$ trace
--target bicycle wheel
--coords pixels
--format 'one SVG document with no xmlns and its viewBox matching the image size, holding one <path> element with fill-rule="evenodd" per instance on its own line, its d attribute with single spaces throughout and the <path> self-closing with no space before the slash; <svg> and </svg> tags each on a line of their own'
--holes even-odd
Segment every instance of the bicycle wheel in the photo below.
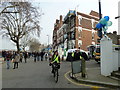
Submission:
<svg viewBox="0 0 120 90">
<path fill-rule="evenodd" d="M 54 73 L 55 73 L 55 78 L 54 76 L 55 80 L 56 84 L 58 81 L 58 69 L 56 69 Z"/>
</svg>

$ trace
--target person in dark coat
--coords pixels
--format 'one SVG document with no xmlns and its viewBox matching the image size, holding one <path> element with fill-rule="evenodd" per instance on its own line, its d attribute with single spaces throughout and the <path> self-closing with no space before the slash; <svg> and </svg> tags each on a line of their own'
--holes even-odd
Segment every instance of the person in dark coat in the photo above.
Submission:
<svg viewBox="0 0 120 90">
<path fill-rule="evenodd" d="M 40 59 L 40 52 L 37 52 L 37 61 L 41 60 Z"/>
<path fill-rule="evenodd" d="M 66 61 L 73 61 L 72 52 L 68 52 L 67 58 Z"/>
<path fill-rule="evenodd" d="M 82 52 L 80 53 L 82 57 L 86 60 L 88 60 L 88 55 L 84 52 Z"/>
<path fill-rule="evenodd" d="M 42 50 L 41 55 L 41 61 L 43 61 L 44 52 Z"/>
<path fill-rule="evenodd" d="M 80 60 L 80 57 L 81 55 L 79 50 L 76 50 L 74 53 L 74 61 L 79 60 Z"/>
<path fill-rule="evenodd" d="M 24 58 L 26 64 L 27 62 L 27 52 L 24 52 Z"/>
<path fill-rule="evenodd" d="M 36 62 L 37 54 L 37 52 L 34 52 L 34 62 Z"/>
</svg>

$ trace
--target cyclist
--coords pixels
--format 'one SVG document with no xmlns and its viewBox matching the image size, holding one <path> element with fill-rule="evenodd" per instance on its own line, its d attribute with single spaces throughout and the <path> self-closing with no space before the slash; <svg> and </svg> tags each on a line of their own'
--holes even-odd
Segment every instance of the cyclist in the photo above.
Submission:
<svg viewBox="0 0 120 90">
<path fill-rule="evenodd" d="M 50 66 L 52 66 L 52 73 L 54 73 L 54 65 L 55 63 L 58 67 L 59 70 L 60 68 L 60 56 L 58 55 L 58 51 L 55 51 L 52 57 L 52 61 L 50 62 Z"/>
</svg>

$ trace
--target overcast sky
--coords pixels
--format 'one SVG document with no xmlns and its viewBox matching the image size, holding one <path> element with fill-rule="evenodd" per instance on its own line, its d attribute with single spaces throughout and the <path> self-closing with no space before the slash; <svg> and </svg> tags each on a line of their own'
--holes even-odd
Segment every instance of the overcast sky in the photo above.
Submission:
<svg viewBox="0 0 120 90">
<path fill-rule="evenodd" d="M 89 14 L 91 10 L 97 11 L 97 12 L 99 11 L 98 4 L 98 0 L 35 0 L 34 3 L 36 2 L 38 3 L 39 1 L 40 5 L 39 6 L 41 7 L 44 14 L 41 18 L 40 22 L 41 26 L 44 29 L 41 32 L 41 37 L 40 39 L 41 43 L 46 44 L 48 43 L 48 38 L 47 34 L 48 35 L 50 36 L 49 40 L 50 38 L 50 43 L 52 43 L 52 35 L 54 27 L 54 24 L 57 18 L 58 20 L 60 15 L 65 15 L 67 14 L 69 10 L 75 10 L 76 7 L 77 9 L 77 11 L 82 13 Z M 118 31 L 118 20 L 114 18 L 117 16 L 118 16 L 118 3 L 120 0 L 101 0 L 101 7 L 103 16 L 108 16 L 110 17 L 110 21 L 114 22 L 112 26 L 108 28 L 108 32 Z"/>
</svg>

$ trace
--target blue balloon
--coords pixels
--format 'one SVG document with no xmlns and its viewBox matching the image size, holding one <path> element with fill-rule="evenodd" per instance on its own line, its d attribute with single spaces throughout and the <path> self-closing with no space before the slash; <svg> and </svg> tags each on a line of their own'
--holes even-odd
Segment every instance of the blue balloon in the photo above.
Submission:
<svg viewBox="0 0 120 90">
<path fill-rule="evenodd" d="M 107 20 L 105 21 L 109 21 L 109 16 L 108 16 L 103 17 Z"/>
<path fill-rule="evenodd" d="M 107 24 L 107 20 L 105 18 L 101 18 L 99 22 L 100 23 L 105 26 Z"/>
<path fill-rule="evenodd" d="M 97 25 L 96 23 L 96 28 L 100 29 L 101 28 L 104 26 L 100 23 L 98 23 Z"/>
<path fill-rule="evenodd" d="M 112 24 L 111 20 L 110 22 L 109 20 L 107 23 L 107 26 L 111 26 Z"/>
</svg>

